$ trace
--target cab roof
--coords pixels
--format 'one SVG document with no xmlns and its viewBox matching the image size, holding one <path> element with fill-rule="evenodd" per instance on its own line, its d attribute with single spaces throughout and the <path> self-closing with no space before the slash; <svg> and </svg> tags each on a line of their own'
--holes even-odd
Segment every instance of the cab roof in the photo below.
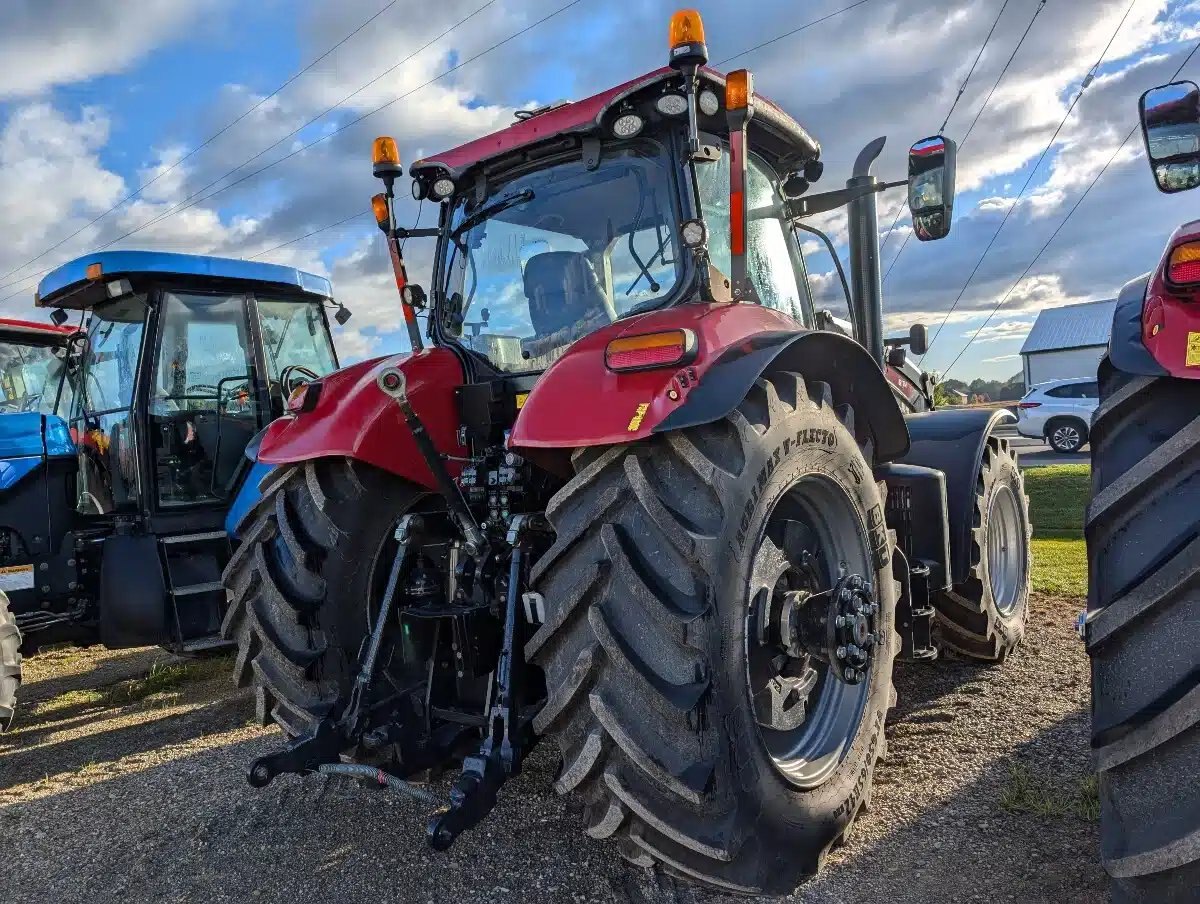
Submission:
<svg viewBox="0 0 1200 904">
<path fill-rule="evenodd" d="M 57 344 L 76 331 L 76 327 L 68 325 L 58 326 L 48 323 L 43 323 L 11 318 L 0 318 L 0 341 L 19 343 L 23 342 L 40 345 Z"/>
<path fill-rule="evenodd" d="M 105 286 L 113 279 L 126 278 L 137 290 L 139 283 L 150 279 L 199 282 L 254 283 L 279 289 L 292 289 L 324 298 L 332 298 L 332 287 L 326 278 L 281 265 L 237 259 L 166 252 L 127 250 L 117 250 L 85 255 L 60 266 L 45 276 L 39 284 L 35 303 L 40 307 L 86 308 L 111 298 Z M 87 269 L 99 265 L 101 275 L 89 279 Z"/>
<path fill-rule="evenodd" d="M 414 161 L 409 174 L 420 180 L 433 180 L 444 174 L 456 180 L 478 165 L 549 139 L 568 134 L 584 134 L 602 131 L 607 120 L 628 102 L 656 98 L 669 81 L 679 81 L 680 73 L 669 67 L 663 67 L 593 96 L 536 113 L 502 130 L 433 156 Z M 754 118 L 750 122 L 751 139 L 756 151 L 763 152 L 788 165 L 797 165 L 820 158 L 820 145 L 806 130 L 774 103 L 756 93 Z M 700 127 L 711 131 L 714 124 L 724 130 L 725 116 L 723 97 L 726 78 L 722 72 L 706 67 L 698 73 L 700 89 L 713 88 L 721 99 L 721 108 L 715 117 L 700 116 Z"/>
</svg>

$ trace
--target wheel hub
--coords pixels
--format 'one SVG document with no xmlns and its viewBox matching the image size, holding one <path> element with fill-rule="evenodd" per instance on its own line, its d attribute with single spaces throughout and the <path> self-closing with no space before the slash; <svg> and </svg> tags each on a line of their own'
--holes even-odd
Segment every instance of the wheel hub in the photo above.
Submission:
<svg viewBox="0 0 1200 904">
<path fill-rule="evenodd" d="M 877 628 L 878 604 L 873 600 L 871 584 L 859 575 L 844 575 L 830 591 L 814 594 L 804 591 L 784 592 L 779 612 L 779 638 L 787 655 L 796 658 L 808 654 L 829 664 L 834 675 L 845 684 L 856 685 L 865 678 L 880 640 Z"/>
</svg>

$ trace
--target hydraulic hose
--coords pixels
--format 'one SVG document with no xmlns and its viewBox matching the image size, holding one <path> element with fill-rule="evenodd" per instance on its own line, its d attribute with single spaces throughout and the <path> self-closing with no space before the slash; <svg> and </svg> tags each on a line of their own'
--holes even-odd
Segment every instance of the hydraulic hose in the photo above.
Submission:
<svg viewBox="0 0 1200 904">
<path fill-rule="evenodd" d="M 383 786 L 427 804 L 436 805 L 440 803 L 436 797 L 429 793 L 416 787 L 412 784 L 375 767 L 361 764 L 333 763 L 327 763 L 319 765 L 319 773 L 329 775 L 336 775 L 373 780 Z"/>
</svg>

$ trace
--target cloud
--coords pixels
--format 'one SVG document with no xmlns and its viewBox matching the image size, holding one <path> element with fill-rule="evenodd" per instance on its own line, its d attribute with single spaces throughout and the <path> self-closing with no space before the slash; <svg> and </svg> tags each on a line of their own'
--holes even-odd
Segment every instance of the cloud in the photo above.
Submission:
<svg viewBox="0 0 1200 904">
<path fill-rule="evenodd" d="M 1033 324 L 1033 320 L 1011 320 L 990 324 L 982 329 L 974 341 L 978 342 L 999 341 L 1003 340 L 1022 339 L 1027 335 Z M 973 336 L 974 330 L 963 334 L 965 336 Z"/>
<path fill-rule="evenodd" d="M 94 0 L 4 0 L 0 13 L 0 99 L 26 97 L 42 93 L 52 87 L 80 82 L 96 76 L 119 72 L 157 46 L 181 34 L 205 12 L 213 12 L 222 0 L 138 0 L 134 2 L 101 3 Z"/>
<path fill-rule="evenodd" d="M 620 9 L 583 3 L 425 88 L 422 84 L 559 8 L 564 0 L 448 0 L 435 6 L 403 0 L 201 152 L 164 175 L 145 193 L 35 266 L 56 263 L 149 223 L 200 189 L 201 202 L 137 232 L 119 244 L 251 257 L 361 210 L 378 187 L 366 160 L 373 135 L 395 133 L 407 161 L 476 137 L 511 123 L 513 110 L 566 97 L 580 98 L 662 64 L 667 3 L 639 0 Z M 823 143 L 826 174 L 813 192 L 840 187 L 859 148 L 880 133 L 891 136 L 874 172 L 889 180 L 903 174 L 907 146 L 938 128 L 997 12 L 994 2 L 877 0 L 735 60 L 755 70 L 757 87 L 802 121 Z M 902 330 L 919 318 L 934 327 L 941 323 L 1127 6 L 1129 0 L 1095 0 L 1086 4 L 1048 3 L 960 152 L 954 230 L 944 242 L 905 241 L 911 229 L 899 190 L 880 196 L 880 236 L 896 221 L 883 258 L 888 329 Z M 1084 95 L 956 307 L 930 365 L 947 363 L 966 341 L 959 333 L 980 321 L 1007 292 L 1133 123 L 1137 94 L 1169 78 L 1197 28 L 1197 4 L 1140 0 L 1113 44 L 1104 67 Z M 1195 199 L 1154 192 L 1136 141 L 1131 141 L 1045 255 L 996 316 L 1002 323 L 1029 320 L 1020 314 L 1048 306 L 1111 296 L 1125 279 L 1153 265 L 1171 228 L 1186 216 Z M 75 110 L 63 99 L 44 109 L 78 132 L 79 159 L 49 156 L 40 183 L 68 187 L 53 205 L 13 204 L 23 226 L 11 247 L 0 248 L 1 273 L 84 224 L 112 200 L 179 161 L 185 152 L 251 108 L 288 76 L 275 70 L 251 84 L 212 85 L 207 102 L 143 150 L 123 178 L 107 162 L 112 139 L 109 114 Z M 264 257 L 332 275 L 337 293 L 356 313 L 338 337 L 349 355 L 374 354 L 406 345 L 384 244 L 368 218 L 270 252 Z M 146 0 L 89 25 L 85 37 L 115 60 L 98 64 L 94 47 L 27 64 L 29 91 L 121 67 L 184 29 L 201 7 L 219 15 L 234 8 L 220 0 Z M 704 9 L 714 61 L 798 27 L 797 6 L 780 0 L 758 0 L 751 14 L 731 3 Z M 380 9 L 380 0 L 303 1 L 294 5 L 298 61 L 308 63 Z M 1010 3 L 945 131 L 961 140 L 1027 25 L 1034 5 Z M 25 2 L 0 41 L 45 48 L 48 34 L 71 48 L 71 20 L 42 4 Z M 805 238 L 817 304 L 844 313 L 842 290 L 822 245 Z M 41 152 L 30 147 L 0 162 L 0 185 L 16 186 Z M 414 239 L 407 250 L 412 278 L 427 284 L 432 243 Z M 843 209 L 812 220 L 831 235 L 845 260 L 847 220 Z M 431 40 L 433 44 L 296 135 L 285 137 Z M 345 131 L 217 194 L 212 193 L 341 126 Z M 110 18 L 134 21 L 119 40 L 99 41 Z M 816 19 L 843 4 L 824 0 L 804 7 L 803 19 Z M 399 218 L 412 223 L 417 205 L 404 199 Z M 6 135 L 20 112 L 12 109 L 0 127 Z M 227 179 L 219 178 L 260 152 L 260 157 Z M 441 38 L 441 33 L 477 9 L 470 21 Z M 396 100 L 358 125 L 353 119 Z"/>
</svg>

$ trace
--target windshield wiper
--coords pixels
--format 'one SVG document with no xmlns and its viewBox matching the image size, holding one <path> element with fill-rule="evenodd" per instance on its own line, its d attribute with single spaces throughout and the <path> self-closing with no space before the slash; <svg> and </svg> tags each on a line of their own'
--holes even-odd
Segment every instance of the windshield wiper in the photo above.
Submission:
<svg viewBox="0 0 1200 904">
<path fill-rule="evenodd" d="M 512 195 L 502 198 L 466 217 L 453 232 L 451 236 L 455 241 L 464 233 L 480 223 L 511 207 L 530 201 L 534 198 L 534 191 L 528 188 Z"/>
</svg>

